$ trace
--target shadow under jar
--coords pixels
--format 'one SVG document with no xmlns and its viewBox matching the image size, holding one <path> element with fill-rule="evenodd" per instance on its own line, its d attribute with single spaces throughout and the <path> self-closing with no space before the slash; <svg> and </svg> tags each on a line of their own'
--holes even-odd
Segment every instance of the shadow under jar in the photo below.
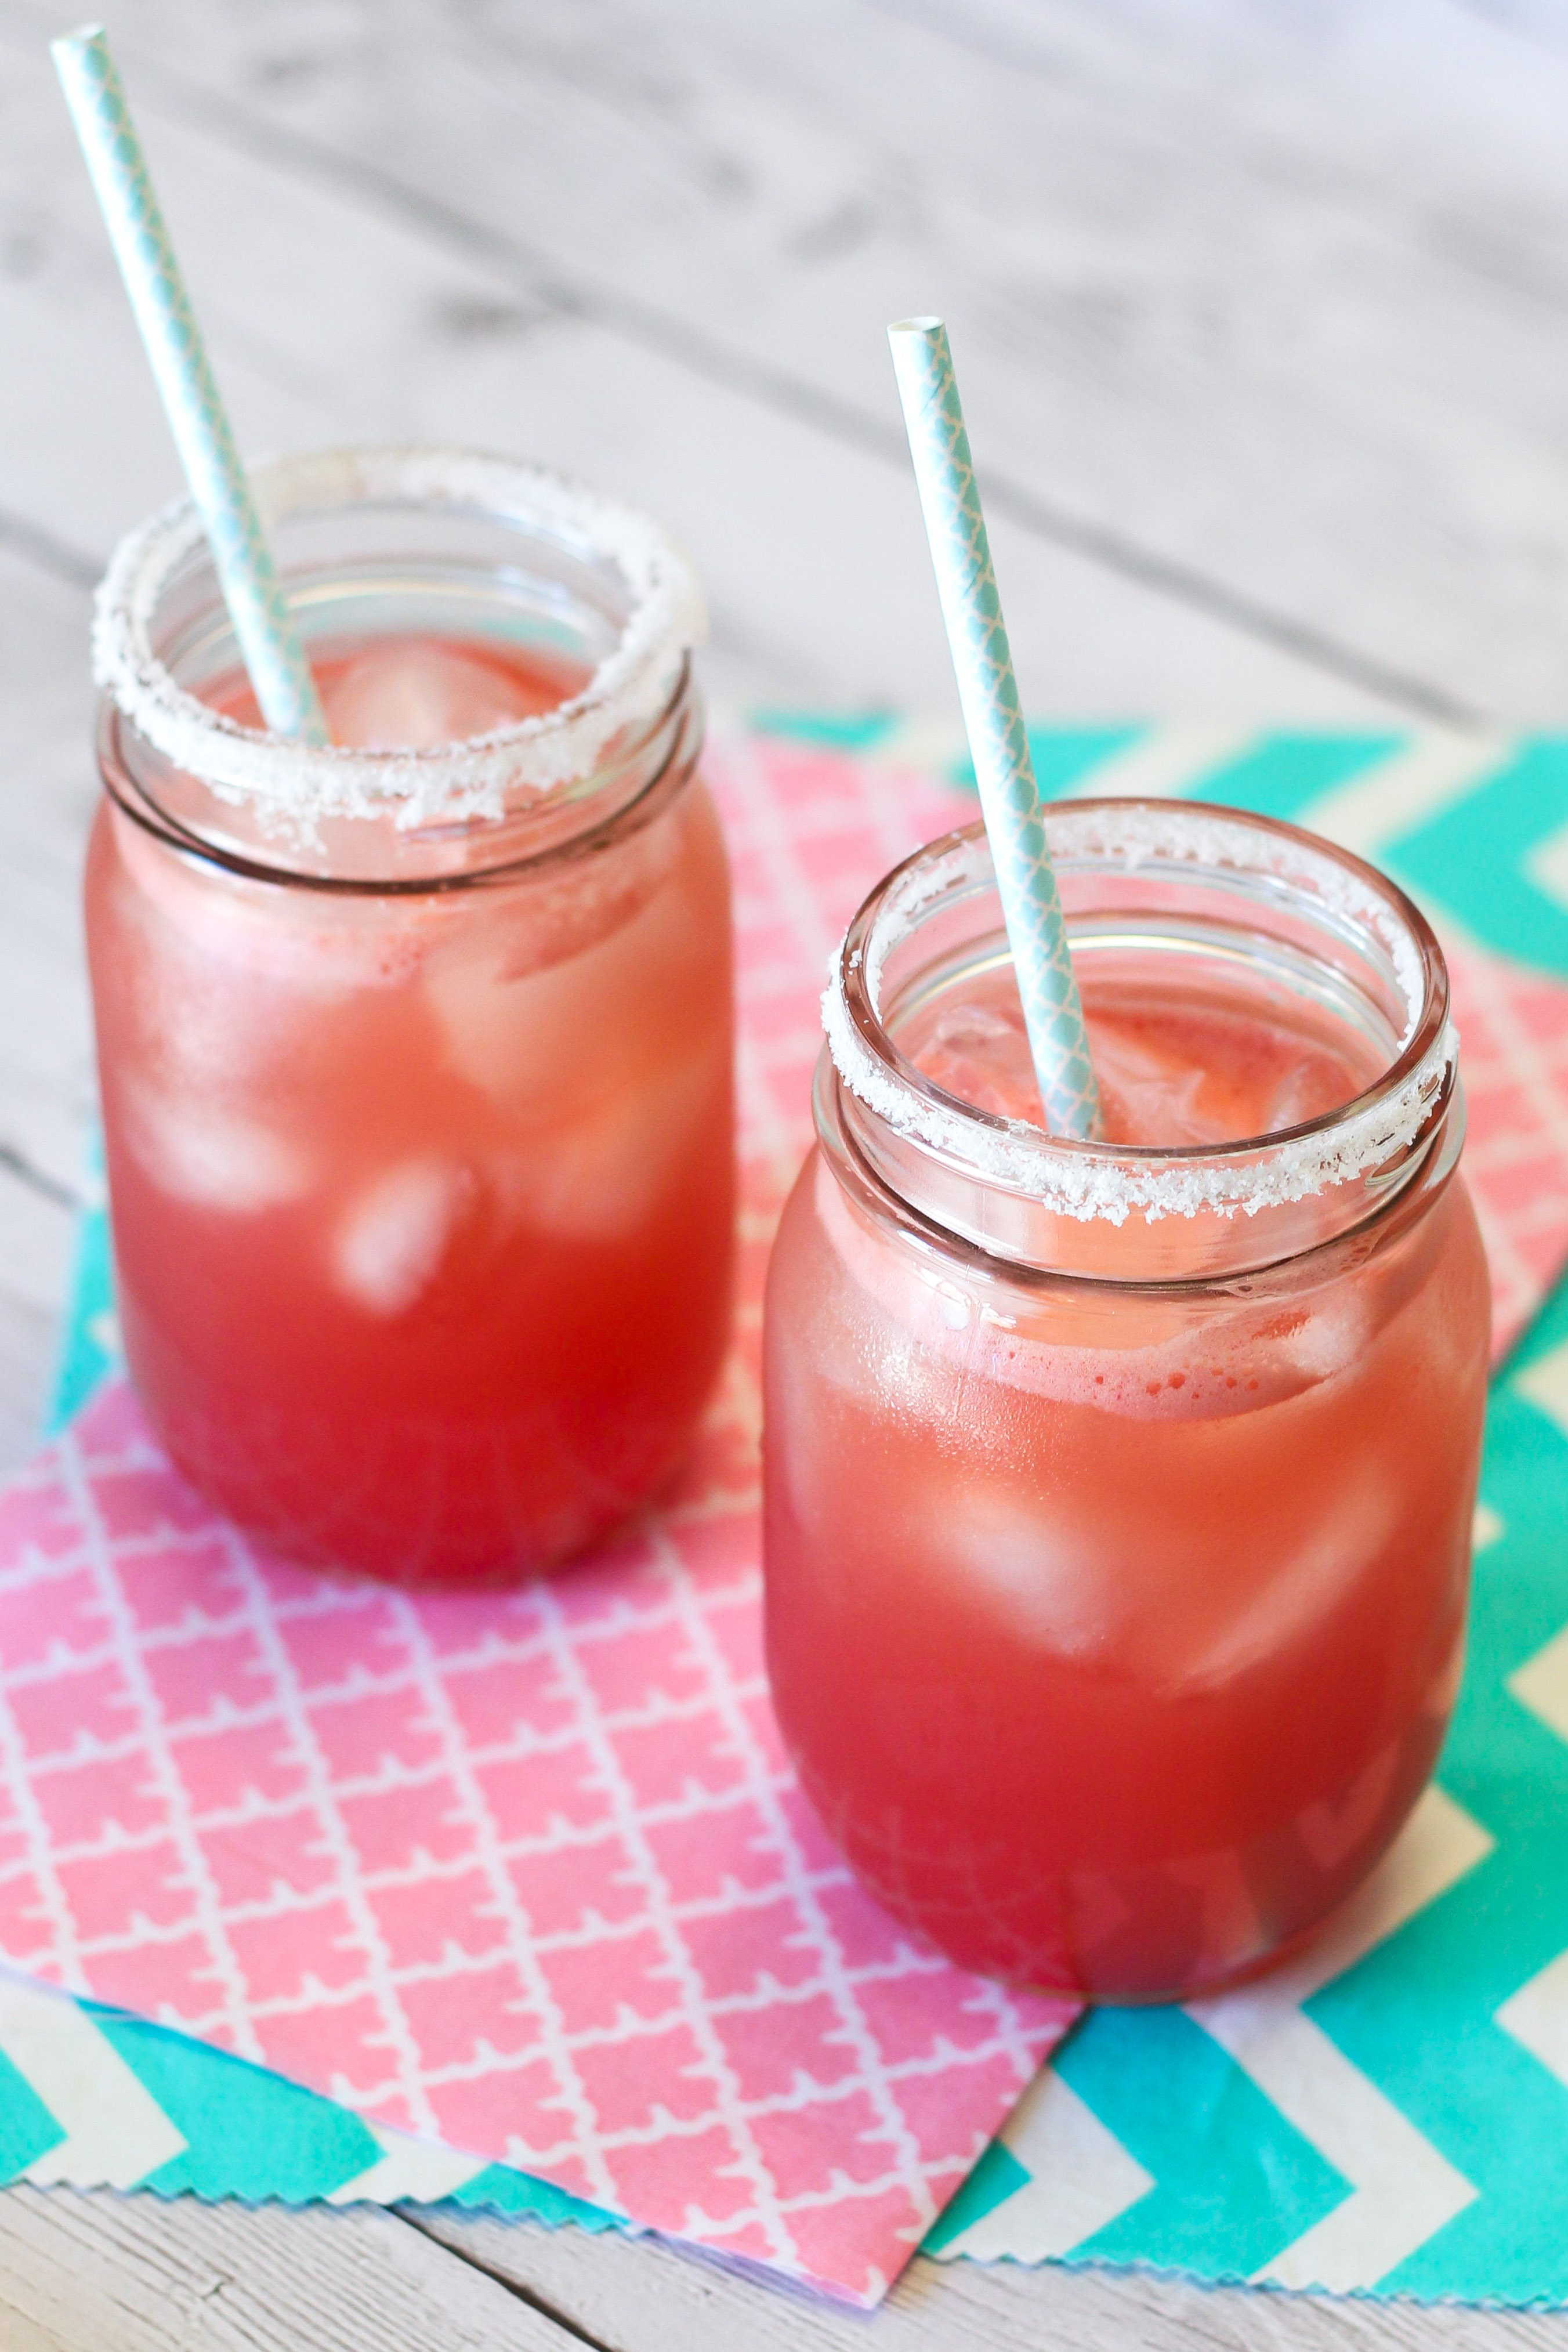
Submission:
<svg viewBox="0 0 1568 2352">
<path fill-rule="evenodd" d="M 1458 1165 L 1464 1127 L 1443 958 L 1420 913 L 1372 868 L 1296 829 L 1206 807 L 1104 801 L 1046 813 L 1092 1036 L 1097 1007 L 1178 1003 L 1337 1053 L 1365 1082 L 1314 1118 L 1241 1141 L 1160 1149 L 1065 1141 L 948 1092 L 921 1066 L 945 1013 L 1012 980 L 988 846 L 978 825 L 929 845 L 878 886 L 850 929 L 825 1005 L 829 1037 L 814 1093 L 819 1141 L 788 1203 L 771 1264 L 765 1334 L 767 1657 L 779 1723 L 812 1801 L 857 1873 L 890 1909 L 967 1968 L 1113 2002 L 1186 1999 L 1242 1978 L 1311 1930 L 1359 1884 L 1402 1824 L 1435 1765 L 1459 1674 L 1490 1320 L 1484 1255 Z"/>
<path fill-rule="evenodd" d="M 368 659 L 392 726 L 458 674 L 525 715 L 459 744 L 393 733 L 388 749 L 312 748 L 259 730 L 202 533 L 188 506 L 157 518 L 120 548 L 101 594 L 97 635 L 103 798 L 89 850 L 87 914 L 120 1318 L 131 1376 L 154 1431 L 184 1475 L 236 1522 L 291 1557 L 406 1582 L 508 1580 L 550 1566 L 617 1522 L 669 1478 L 687 1448 L 724 1353 L 730 1308 L 734 1191 L 731 946 L 727 867 L 716 814 L 696 769 L 703 719 L 687 652 L 701 625 L 700 596 L 682 557 L 643 519 L 528 467 L 458 451 L 324 452 L 257 469 L 257 489 L 329 714 L 349 706 Z"/>
</svg>

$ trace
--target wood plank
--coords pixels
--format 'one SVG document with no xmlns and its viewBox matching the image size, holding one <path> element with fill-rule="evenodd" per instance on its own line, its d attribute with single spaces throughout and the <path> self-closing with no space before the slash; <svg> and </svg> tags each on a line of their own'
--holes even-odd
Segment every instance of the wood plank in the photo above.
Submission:
<svg viewBox="0 0 1568 2352">
<path fill-rule="evenodd" d="M 254 447 L 354 437 L 444 437 L 528 450 L 654 509 L 688 540 L 711 589 L 716 628 L 706 672 L 720 700 L 956 707 L 909 475 L 739 390 L 707 381 L 674 357 L 520 294 L 513 274 L 387 214 L 357 185 L 324 190 L 282 154 L 237 150 L 224 121 L 183 125 L 159 102 L 160 75 L 144 72 L 137 89 L 155 164 L 243 439 Z M 168 437 L 41 48 L 14 46 L 0 109 L 0 242 L 31 240 L 27 271 L 0 278 L 0 331 L 33 361 L 0 383 L 0 504 L 99 557 L 126 525 L 178 487 Z M 1388 714 L 1388 702 L 1000 518 L 997 549 L 1033 706 L 1042 710 L 1292 715 L 1357 719 Z"/>
<path fill-rule="evenodd" d="M 89 601 L 83 587 L 61 581 L 0 540 L 0 688 L 7 726 L 7 757 L 0 766 L 0 869 L 4 874 L 4 919 L 0 921 L 0 1158 L 37 1172 L 57 1199 L 68 1197 L 79 1184 L 82 1136 L 94 1087 L 78 902 L 81 848 L 98 790 L 89 739 L 92 705 L 85 655 Z"/>
<path fill-rule="evenodd" d="M 875 2319 L 747 2280 L 653 2241 L 597 2237 L 517 2221 L 455 2217 L 426 2208 L 408 2214 L 416 2226 L 503 2279 L 513 2282 L 610 2352 L 1349 2352 L 1359 2347 L 1477 2352 L 1565 2352 L 1568 2314 L 1516 2313 L 1204 2287 L 1145 2273 L 915 2260 Z"/>
<path fill-rule="evenodd" d="M 415 229 L 431 243 L 500 268 L 527 300 L 584 320 L 898 467 L 902 462 L 881 324 L 913 305 L 941 303 L 952 317 L 982 453 L 1038 533 L 1095 541 L 1098 560 L 1178 586 L 1182 567 L 1279 636 L 1297 628 L 1488 710 L 1547 719 L 1563 711 L 1568 480 L 1555 357 L 1568 184 L 1556 123 L 1568 93 L 1568 58 L 1471 13 L 1381 0 L 1353 13 L 1207 5 L 1155 27 L 1142 10 L 1053 0 L 939 0 L 733 10 L 718 0 L 452 11 L 418 0 L 385 11 L 210 13 L 196 0 L 143 0 L 127 48 L 141 90 Z M 7 24 L 43 24 L 11 0 Z"/>
<path fill-rule="evenodd" d="M 257 2208 L 20 2187 L 0 2194 L 0 2341 L 8 2352 L 575 2352 L 581 2338 L 465 2262 L 453 2259 L 394 2216 L 371 2208 Z"/>
<path fill-rule="evenodd" d="M 0 1476 L 26 1459 L 36 1448 L 57 1361 L 61 1313 L 68 1283 L 74 1225 L 74 1213 L 0 1166 Z"/>
<path fill-rule="evenodd" d="M 49 567 L 48 551 L 19 550 L 0 535 L 0 698 L 5 709 L 10 754 L 0 769 L 0 1474 L 22 1461 L 36 1444 L 56 1366 L 93 1088 L 87 997 L 81 955 L 78 876 L 82 838 L 96 793 L 86 733 L 91 701 L 83 681 L 88 600 L 84 585 Z"/>
</svg>

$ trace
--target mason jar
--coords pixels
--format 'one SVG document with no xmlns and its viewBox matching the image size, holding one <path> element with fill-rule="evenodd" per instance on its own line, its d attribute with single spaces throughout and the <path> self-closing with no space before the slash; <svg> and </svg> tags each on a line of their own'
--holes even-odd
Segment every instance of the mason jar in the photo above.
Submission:
<svg viewBox="0 0 1568 2352">
<path fill-rule="evenodd" d="M 625 1517 L 676 1471 L 715 1381 L 729 1326 L 734 1191 L 730 910 L 725 848 L 697 765 L 704 719 L 690 660 L 702 600 L 684 558 L 646 519 L 532 467 L 457 450 L 371 449 L 317 453 L 257 468 L 255 486 L 329 713 L 349 736 L 324 749 L 266 734 L 250 696 L 199 521 L 187 503 L 157 517 L 120 546 L 100 594 L 95 638 L 103 796 L 89 850 L 86 908 L 120 1311 L 130 1373 L 154 1433 L 192 1484 L 250 1534 L 291 1558 L 402 1581 L 509 1580 L 549 1567 Z"/>
<path fill-rule="evenodd" d="M 985 1026 L 944 1009 L 978 1003 L 1001 975 L 1011 983 L 988 842 L 979 825 L 934 842 L 878 884 L 849 929 L 825 1001 L 815 1098 L 818 1141 L 785 1211 L 771 1265 L 766 1316 L 766 1646 L 778 1718 L 809 1794 L 867 1886 L 958 1963 L 1024 1984 L 1116 2002 L 1211 1993 L 1260 1967 L 1320 1922 L 1362 1880 L 1396 1833 L 1434 1768 L 1460 1669 L 1490 1317 L 1479 1235 L 1458 1168 L 1464 1129 L 1456 1041 L 1438 943 L 1417 909 L 1387 880 L 1322 839 L 1212 806 L 1086 801 L 1046 812 L 1076 968 L 1094 1038 L 1097 1008 L 1229 1007 L 1259 1037 L 1317 1039 L 1284 1055 L 1291 1075 L 1269 1130 L 1171 1143 L 1078 1143 L 943 1084 L 930 1041 Z M 1292 1056 L 1355 1073 L 1302 1116 Z"/>
</svg>

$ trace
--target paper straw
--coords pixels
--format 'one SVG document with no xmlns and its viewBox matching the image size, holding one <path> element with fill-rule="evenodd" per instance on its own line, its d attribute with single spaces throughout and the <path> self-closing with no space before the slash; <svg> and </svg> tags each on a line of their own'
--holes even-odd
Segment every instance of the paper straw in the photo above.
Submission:
<svg viewBox="0 0 1568 2352">
<path fill-rule="evenodd" d="M 195 321 L 102 26 L 89 26 L 50 44 L 52 54 L 194 502 L 200 511 L 242 656 L 267 724 L 275 732 L 324 744 L 329 740 L 319 697 L 267 545 L 229 422 Z"/>
<path fill-rule="evenodd" d="M 1049 1127 L 1054 1132 L 1088 1139 L 1100 1130 L 1099 1096 L 1048 842 L 946 329 L 938 319 L 922 318 L 894 323 L 889 336 L 907 432 L 1033 1062 Z"/>
</svg>

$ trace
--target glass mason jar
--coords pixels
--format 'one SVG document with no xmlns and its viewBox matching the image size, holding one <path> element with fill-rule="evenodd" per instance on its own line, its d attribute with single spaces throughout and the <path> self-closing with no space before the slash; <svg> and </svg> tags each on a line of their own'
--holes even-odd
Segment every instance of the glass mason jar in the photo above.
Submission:
<svg viewBox="0 0 1568 2352">
<path fill-rule="evenodd" d="M 1434 1767 L 1460 1668 L 1490 1318 L 1484 1255 L 1458 1166 L 1464 1120 L 1442 953 L 1417 909 L 1370 867 L 1297 829 L 1208 807 L 1103 801 L 1046 813 L 1080 980 L 1111 973 L 1145 997 L 1209 989 L 1260 1008 L 1295 1007 L 1359 1040 L 1371 1083 L 1343 1108 L 1228 1147 L 1156 1150 L 1060 1140 L 946 1093 L 901 1045 L 1007 956 L 988 844 L 977 824 L 921 850 L 873 890 L 849 930 L 828 996 L 815 1103 L 819 1141 L 788 1203 L 771 1264 L 765 1335 L 767 1654 L 778 1717 L 808 1791 L 848 1860 L 883 1903 L 967 1968 L 1114 2002 L 1189 1998 L 1241 1978 L 1312 1928 L 1358 1884 L 1397 1831 Z"/>
<path fill-rule="evenodd" d="M 511 1579 L 548 1566 L 616 1523 L 670 1476 L 686 1450 L 726 1347 L 731 1290 L 734 1180 L 730 908 L 725 849 L 697 763 L 704 722 L 689 660 L 702 606 L 685 560 L 643 519 L 526 467 L 455 451 L 324 452 L 257 468 L 256 488 L 318 676 L 340 683 L 369 648 L 385 700 L 390 660 L 417 705 L 423 663 L 499 672 L 532 695 L 532 714 L 465 742 L 325 751 L 266 735 L 256 723 L 204 541 L 190 507 L 174 507 L 123 543 L 100 594 L 96 639 L 103 797 L 88 856 L 87 918 L 120 1315 L 129 1369 L 153 1430 L 188 1479 L 241 1526 L 289 1556 L 405 1582 Z"/>
</svg>

